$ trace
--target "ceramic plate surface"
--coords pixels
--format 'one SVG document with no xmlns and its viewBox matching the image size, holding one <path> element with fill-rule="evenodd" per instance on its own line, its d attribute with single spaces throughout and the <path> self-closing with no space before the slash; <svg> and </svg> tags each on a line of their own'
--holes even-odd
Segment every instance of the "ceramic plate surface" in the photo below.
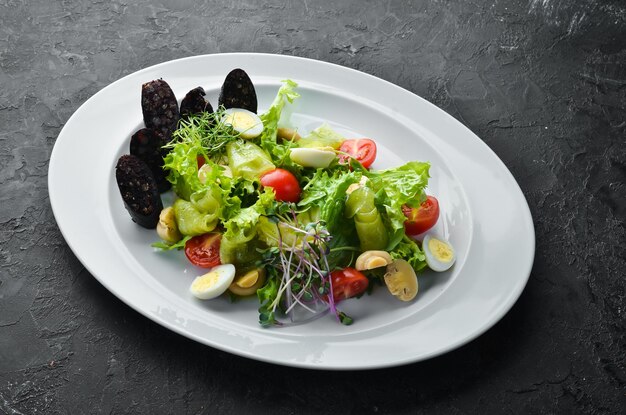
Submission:
<svg viewBox="0 0 626 415">
<path fill-rule="evenodd" d="M 292 366 L 322 369 L 362 369 L 394 366 L 427 359 L 463 345 L 493 326 L 512 306 L 524 288 L 532 266 L 535 244 L 534 228 L 528 205 L 514 178 L 495 154 L 474 134 L 448 114 L 406 90 L 368 74 L 324 62 L 286 56 L 258 54 L 221 54 L 194 57 L 163 63 L 134 73 L 104 88 L 80 107 L 66 124 L 56 141 L 49 167 L 49 193 L 55 217 L 68 244 L 83 264 L 104 286 L 131 307 L 169 329 L 210 346 L 253 359 Z M 356 321 L 350 327 L 339 324 L 329 315 L 310 324 L 278 329 L 264 329 L 258 325 L 257 299 L 232 304 L 225 298 L 202 302 L 191 297 L 187 290 L 194 277 L 206 272 L 189 264 L 182 252 L 157 252 L 149 245 L 158 239 L 156 232 L 135 226 L 125 210 L 115 181 L 114 168 L 118 158 L 129 151 L 130 135 L 143 126 L 140 99 L 142 83 L 161 77 L 169 83 L 179 100 L 192 88 L 202 85 L 214 107 L 225 75 L 237 66 L 247 71 L 256 86 L 260 113 L 269 107 L 283 79 L 290 78 L 298 83 L 301 97 L 292 108 L 292 120 L 303 132 L 327 122 L 346 137 L 374 137 L 380 150 L 373 168 L 388 168 L 413 160 L 430 161 L 432 165 L 428 193 L 438 196 L 442 212 L 435 230 L 448 238 L 457 251 L 457 263 L 446 273 L 427 272 L 419 277 L 420 291 L 414 302 L 403 303 L 390 296 L 383 286 L 370 296 L 341 302 L 341 308 Z"/>
</svg>

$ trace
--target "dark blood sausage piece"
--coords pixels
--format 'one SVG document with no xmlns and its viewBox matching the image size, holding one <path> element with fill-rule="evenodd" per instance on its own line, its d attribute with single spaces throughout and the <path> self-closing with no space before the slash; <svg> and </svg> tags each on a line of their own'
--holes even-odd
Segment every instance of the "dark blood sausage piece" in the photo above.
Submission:
<svg viewBox="0 0 626 415">
<path fill-rule="evenodd" d="M 211 105 L 205 98 L 205 90 L 201 87 L 197 87 L 188 92 L 181 102 L 180 111 L 180 115 L 181 119 L 187 119 L 191 115 L 198 114 L 204 112 L 212 113 L 213 109 Z"/>
<path fill-rule="evenodd" d="M 145 127 L 160 131 L 167 137 L 176 129 L 179 118 L 179 110 L 176 98 L 170 86 L 163 79 L 158 79 L 143 84 L 142 88 L 141 103 Z"/>
<path fill-rule="evenodd" d="M 149 168 L 145 163 L 135 156 L 131 155 L 122 155 L 118 161 L 116 167 L 116 178 L 119 190 L 126 208 L 134 222 L 143 227 L 151 229 L 155 228 L 158 222 L 160 213 L 163 207 L 159 192 L 158 191 L 156 182 Z"/>
<path fill-rule="evenodd" d="M 164 192 L 170 189 L 171 185 L 166 178 L 167 174 L 163 167 L 163 157 L 168 152 L 161 147 L 167 143 L 167 140 L 163 134 L 157 131 L 147 128 L 143 128 L 135 133 L 131 138 L 130 147 L 130 154 L 136 156 L 148 165 L 156 181 L 159 192 Z"/>
<path fill-rule="evenodd" d="M 257 112 L 257 97 L 254 86 L 251 81 L 246 72 L 239 68 L 231 71 L 226 77 L 221 89 L 218 101 L 218 105 L 223 105 L 225 109 L 232 108 L 239 108 L 246 109 L 255 113 Z"/>
</svg>

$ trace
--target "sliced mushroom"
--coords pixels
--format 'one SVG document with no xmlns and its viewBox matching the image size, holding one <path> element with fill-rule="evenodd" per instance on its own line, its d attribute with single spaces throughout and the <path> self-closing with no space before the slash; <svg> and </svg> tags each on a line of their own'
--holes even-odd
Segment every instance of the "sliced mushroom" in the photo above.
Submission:
<svg viewBox="0 0 626 415">
<path fill-rule="evenodd" d="M 241 296 L 247 296 L 255 294 L 258 289 L 262 287 L 266 280 L 265 269 L 263 268 L 254 268 L 240 275 L 236 276 L 234 280 L 229 287 L 229 289 L 233 294 Z"/>
<path fill-rule="evenodd" d="M 161 211 L 159 216 L 159 220 L 156 227 L 157 233 L 161 239 L 170 244 L 178 242 L 182 237 L 181 233 L 179 232 L 175 217 L 174 209 L 171 207 L 167 207 Z"/>
<path fill-rule="evenodd" d="M 418 283 L 416 273 L 410 264 L 406 261 L 402 259 L 394 259 L 387 267 L 387 271 L 384 277 L 385 282 L 391 294 L 395 296 L 402 301 L 409 301 L 416 297 L 418 290 Z"/>
<path fill-rule="evenodd" d="M 297 141 L 301 139 L 301 137 L 295 129 L 288 128 L 284 127 L 279 127 L 277 130 L 277 136 L 282 139 L 284 140 L 293 141 Z"/>
<path fill-rule="evenodd" d="M 373 269 L 389 265 L 393 261 L 389 253 L 385 251 L 377 250 L 370 250 L 362 253 L 357 259 L 355 264 L 355 268 L 360 271 Z"/>
</svg>

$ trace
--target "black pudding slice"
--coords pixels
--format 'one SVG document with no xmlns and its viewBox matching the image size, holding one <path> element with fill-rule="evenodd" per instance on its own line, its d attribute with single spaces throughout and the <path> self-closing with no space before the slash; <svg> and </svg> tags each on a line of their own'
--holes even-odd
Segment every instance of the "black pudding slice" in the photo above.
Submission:
<svg viewBox="0 0 626 415">
<path fill-rule="evenodd" d="M 131 155 L 124 155 L 119 158 L 116 167 L 116 179 L 120 193 L 126 208 L 134 222 L 143 227 L 151 229 L 155 228 L 158 222 L 160 213 L 163 207 L 162 203 L 156 182 L 147 164 L 135 156 Z"/>
<path fill-rule="evenodd" d="M 141 102 L 144 121 L 146 127 L 162 132 L 166 137 L 170 136 L 172 132 L 176 130 L 179 118 L 179 110 L 176 98 L 168 83 L 161 79 L 157 79 L 143 84 L 142 87 Z"/>
<path fill-rule="evenodd" d="M 257 97 L 254 86 L 248 75 L 244 70 L 238 68 L 231 71 L 226 77 L 221 89 L 218 101 L 218 105 L 223 106 L 227 109 L 230 108 L 240 108 L 248 110 L 255 113 L 257 112 Z"/>
<path fill-rule="evenodd" d="M 204 112 L 212 113 L 213 109 L 211 105 L 205 98 L 206 93 L 202 87 L 196 87 L 187 93 L 183 99 L 180 106 L 180 115 L 181 119 L 185 120 L 191 115 L 195 115 Z"/>
<path fill-rule="evenodd" d="M 163 134 L 157 131 L 147 128 L 143 128 L 138 131 L 131 137 L 130 148 L 130 154 L 135 156 L 145 162 L 151 171 L 153 176 L 156 181 L 159 192 L 164 192 L 170 189 L 171 185 L 166 178 L 167 174 L 163 168 L 163 158 L 168 152 L 162 148 L 168 142 Z"/>
</svg>

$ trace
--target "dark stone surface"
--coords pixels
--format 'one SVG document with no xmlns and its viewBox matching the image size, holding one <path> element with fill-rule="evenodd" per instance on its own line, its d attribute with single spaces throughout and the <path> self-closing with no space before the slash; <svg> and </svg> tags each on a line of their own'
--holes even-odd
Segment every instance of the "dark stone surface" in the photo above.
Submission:
<svg viewBox="0 0 626 415">
<path fill-rule="evenodd" d="M 46 413 L 382 413 L 626 413 L 626 304 L 625 293 L 626 245 L 624 222 L 626 215 L 626 6 L 621 0 L 567 2 L 562 0 L 421 2 L 397 1 L 262 1 L 142 3 L 0 0 L 0 414 Z M 299 370 L 256 362 L 208 348 L 164 329 L 125 306 L 91 277 L 65 244 L 52 216 L 47 190 L 47 170 L 50 153 L 63 124 L 82 103 L 100 89 L 127 74 L 156 63 L 190 55 L 235 51 L 251 51 L 290 54 L 333 62 L 374 74 L 415 92 L 452 114 L 480 136 L 509 167 L 527 197 L 536 225 L 537 249 L 532 275 L 523 295 L 504 319 L 480 338 L 453 352 L 425 362 L 388 370 L 340 373 Z"/>
</svg>

